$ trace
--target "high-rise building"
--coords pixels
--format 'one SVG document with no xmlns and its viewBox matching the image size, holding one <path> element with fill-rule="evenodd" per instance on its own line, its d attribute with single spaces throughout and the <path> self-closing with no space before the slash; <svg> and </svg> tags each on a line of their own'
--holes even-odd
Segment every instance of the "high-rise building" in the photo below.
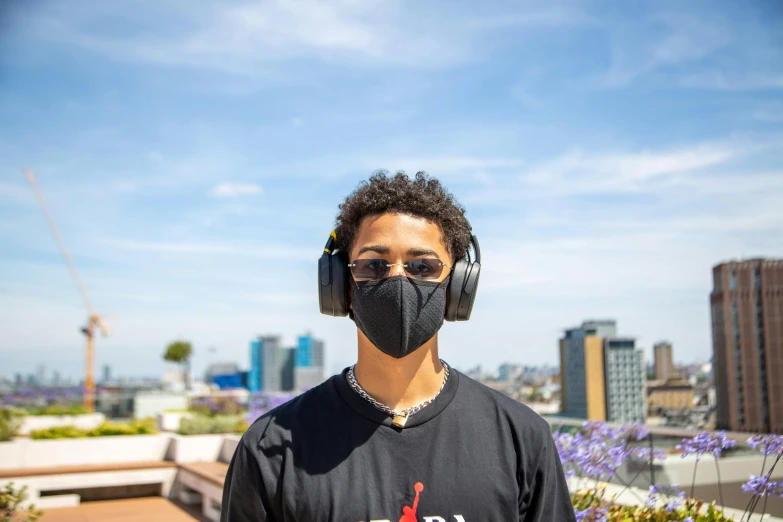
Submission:
<svg viewBox="0 0 783 522">
<path fill-rule="evenodd" d="M 624 337 L 604 338 L 604 357 L 606 384 L 607 420 L 613 422 L 644 422 L 646 418 L 646 399 L 644 361 L 644 352 L 636 348 L 635 339 Z"/>
<path fill-rule="evenodd" d="M 665 382 L 677 378 L 678 376 L 673 363 L 673 353 L 672 344 L 667 341 L 660 341 L 654 345 L 653 349 L 654 353 L 654 369 L 656 381 L 661 381 Z"/>
<path fill-rule="evenodd" d="M 294 362 L 294 389 L 298 390 L 302 390 L 314 387 L 320 384 L 325 380 L 324 361 L 324 345 L 323 341 L 316 339 L 309 333 L 298 338 Z"/>
<path fill-rule="evenodd" d="M 111 366 L 109 365 L 104 365 L 103 368 L 102 383 L 107 383 L 111 381 Z"/>
<path fill-rule="evenodd" d="M 281 348 L 280 362 L 281 384 L 281 391 L 290 391 L 294 390 L 294 373 L 295 363 L 296 347 L 289 347 L 287 348 Z"/>
<path fill-rule="evenodd" d="M 721 263 L 713 268 L 713 289 L 710 297 L 713 341 L 713 367 L 717 397 L 717 427 L 721 429 L 783 434 L 783 259 L 750 259 Z"/>
<path fill-rule="evenodd" d="M 269 392 L 280 391 L 281 385 L 280 365 L 279 361 L 280 355 L 280 336 L 261 336 L 250 343 L 250 371 L 248 374 L 248 389 L 252 392 L 260 391 Z"/>
<path fill-rule="evenodd" d="M 635 339 L 617 336 L 616 322 L 612 320 L 586 321 L 579 327 L 568 329 L 560 342 L 561 389 L 562 413 L 570 417 L 615 422 L 643 422 L 646 418 L 644 359 L 642 350 L 636 350 Z"/>
</svg>

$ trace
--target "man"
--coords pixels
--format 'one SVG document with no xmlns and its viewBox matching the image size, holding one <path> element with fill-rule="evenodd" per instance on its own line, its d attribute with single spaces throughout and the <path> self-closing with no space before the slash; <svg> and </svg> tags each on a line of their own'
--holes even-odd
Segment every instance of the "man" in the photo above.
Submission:
<svg viewBox="0 0 783 522">
<path fill-rule="evenodd" d="M 318 266 L 322 311 L 331 315 L 350 315 L 357 325 L 358 357 L 356 365 L 258 419 L 241 438 L 225 481 L 221 521 L 226 522 L 264 521 L 417 522 L 528 522 L 575 521 L 575 515 L 548 424 L 527 407 L 460 374 L 439 358 L 438 332 L 445 319 L 468 319 L 481 267 L 467 257 L 472 233 L 463 209 L 437 180 L 419 172 L 412 181 L 403 172 L 392 176 L 380 171 L 358 187 L 340 206 L 336 229 Z"/>
</svg>

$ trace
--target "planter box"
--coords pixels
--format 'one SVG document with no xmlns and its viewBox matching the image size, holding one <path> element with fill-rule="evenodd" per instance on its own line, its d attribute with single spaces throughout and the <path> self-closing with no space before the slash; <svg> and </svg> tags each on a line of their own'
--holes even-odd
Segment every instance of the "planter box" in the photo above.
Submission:
<svg viewBox="0 0 783 522">
<path fill-rule="evenodd" d="M 51 428 L 57 426 L 75 426 L 81 429 L 94 429 L 105 421 L 105 415 L 101 413 L 94 413 L 90 414 L 68 415 L 43 415 L 37 416 L 33 415 L 29 415 L 24 418 L 22 426 L 19 433 L 21 435 L 29 435 L 31 431 Z"/>
<path fill-rule="evenodd" d="M 184 418 L 189 418 L 193 416 L 193 414 L 186 412 L 161 412 L 158 416 L 158 428 L 160 431 L 175 432 L 179 431 L 180 421 Z"/>
<path fill-rule="evenodd" d="M 112 436 L 71 439 L 40 440 L 18 439 L 8 442 L 0 442 L 0 469 L 9 469 L 106 464 L 159 461 L 164 459 L 169 445 L 170 435 L 131 435 L 129 436 Z"/>
<path fill-rule="evenodd" d="M 217 461 L 223 446 L 225 434 L 204 434 L 202 435 L 172 435 L 169 449 L 166 455 L 166 460 L 171 460 L 177 463 L 197 462 L 204 461 L 212 462 Z"/>
</svg>

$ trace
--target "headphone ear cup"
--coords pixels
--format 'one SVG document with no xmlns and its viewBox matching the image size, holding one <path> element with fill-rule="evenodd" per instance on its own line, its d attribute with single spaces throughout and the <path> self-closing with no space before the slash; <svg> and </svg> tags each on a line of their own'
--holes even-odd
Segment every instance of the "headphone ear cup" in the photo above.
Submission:
<svg viewBox="0 0 783 522">
<path fill-rule="evenodd" d="M 348 315 L 348 272 L 347 261 L 339 253 L 331 256 L 332 296 L 333 306 L 333 315 L 337 317 L 344 317 Z"/>
<path fill-rule="evenodd" d="M 476 296 L 481 266 L 480 263 L 475 262 L 471 264 L 468 271 L 463 289 L 460 296 L 460 300 L 457 312 L 457 320 L 467 321 L 470 317 Z"/>
<path fill-rule="evenodd" d="M 319 304 L 321 313 L 329 316 L 342 317 L 347 315 L 347 281 L 346 277 L 347 269 L 347 265 L 339 254 L 333 255 L 325 253 L 319 258 L 318 275 Z"/>
<path fill-rule="evenodd" d="M 333 315 L 332 295 L 331 287 L 332 285 L 330 256 L 325 253 L 318 259 L 318 292 L 320 313 L 326 315 Z"/>
<path fill-rule="evenodd" d="M 447 296 L 445 319 L 448 321 L 455 321 L 460 320 L 458 316 L 463 290 L 468 275 L 469 263 L 466 259 L 460 259 L 454 265 L 449 283 L 446 290 Z"/>
</svg>

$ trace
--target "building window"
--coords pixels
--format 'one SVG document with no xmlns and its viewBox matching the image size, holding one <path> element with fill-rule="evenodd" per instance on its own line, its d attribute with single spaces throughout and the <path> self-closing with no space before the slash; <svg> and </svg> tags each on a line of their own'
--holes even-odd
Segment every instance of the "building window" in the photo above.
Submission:
<svg viewBox="0 0 783 522">
<path fill-rule="evenodd" d="M 729 280 L 729 289 L 732 290 L 736 289 L 737 285 L 737 283 L 736 270 L 732 270 L 730 273 Z"/>
</svg>

